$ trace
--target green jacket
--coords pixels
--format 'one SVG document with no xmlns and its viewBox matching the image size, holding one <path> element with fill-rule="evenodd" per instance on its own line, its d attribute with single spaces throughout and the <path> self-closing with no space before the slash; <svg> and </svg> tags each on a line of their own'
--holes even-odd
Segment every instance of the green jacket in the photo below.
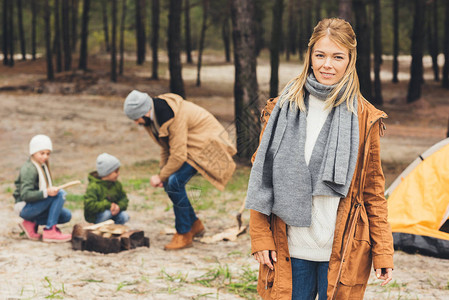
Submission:
<svg viewBox="0 0 449 300">
<path fill-rule="evenodd" d="M 21 168 L 19 175 L 16 181 L 15 180 L 16 189 L 13 195 L 15 199 L 15 203 L 22 201 L 29 202 L 35 202 L 40 201 L 44 199 L 44 192 L 39 190 L 39 177 L 38 172 L 36 168 L 30 160 L 29 158 Z"/>
<path fill-rule="evenodd" d="M 94 223 L 97 214 L 111 208 L 111 203 L 115 203 L 119 205 L 121 211 L 126 211 L 129 201 L 126 194 L 123 189 L 122 184 L 118 181 L 115 182 L 102 180 L 98 175 L 96 171 L 89 173 L 88 178 L 89 182 L 84 197 L 84 215 L 87 222 Z"/>
</svg>

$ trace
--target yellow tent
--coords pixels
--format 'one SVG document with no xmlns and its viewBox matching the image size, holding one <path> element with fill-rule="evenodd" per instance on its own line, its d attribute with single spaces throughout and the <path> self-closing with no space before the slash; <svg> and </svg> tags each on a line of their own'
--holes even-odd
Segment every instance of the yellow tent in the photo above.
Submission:
<svg viewBox="0 0 449 300">
<path fill-rule="evenodd" d="M 392 184 L 386 191 L 388 198 L 389 220 L 393 233 L 395 248 L 409 252 L 417 252 L 438 257 L 449 258 L 449 232 L 448 228 L 449 206 L 449 138 L 438 143 L 419 156 Z"/>
</svg>

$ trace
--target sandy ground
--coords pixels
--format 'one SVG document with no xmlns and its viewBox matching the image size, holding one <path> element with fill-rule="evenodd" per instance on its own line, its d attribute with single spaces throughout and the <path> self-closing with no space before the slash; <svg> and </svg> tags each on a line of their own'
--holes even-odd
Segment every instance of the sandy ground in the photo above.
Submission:
<svg viewBox="0 0 449 300">
<path fill-rule="evenodd" d="M 171 237 L 160 232 L 173 225 L 173 213 L 158 201 L 155 205 L 139 192 L 128 192 L 132 205 L 129 211 L 131 217 L 130 226 L 144 230 L 151 242 L 151 247 L 106 255 L 83 251 L 73 251 L 69 244 L 48 244 L 28 240 L 21 236 L 18 225 L 20 218 L 13 213 L 12 185 L 20 167 L 27 158 L 28 142 L 33 135 L 44 132 L 54 140 L 54 150 L 51 157 L 53 175 L 63 182 L 75 179 L 83 179 L 83 185 L 70 189 L 69 193 L 82 194 L 85 188 L 87 173 L 95 168 L 95 157 L 104 151 L 118 156 L 122 163 L 122 179 L 140 175 L 147 178 L 152 174 L 133 174 L 133 165 L 158 158 L 158 149 L 150 140 L 144 131 L 136 126 L 123 115 L 122 108 L 123 98 L 131 88 L 141 88 L 153 94 L 166 91 L 167 82 L 151 83 L 144 81 L 111 83 L 105 78 L 80 93 L 61 93 L 61 85 L 68 91 L 74 88 L 73 84 L 42 84 L 45 93 L 25 92 L 0 92 L 0 168 L 0 217 L 3 221 L 0 231 L 0 299 L 42 299 L 46 298 L 87 299 L 236 299 L 243 298 L 220 285 L 207 286 L 198 282 L 205 274 L 226 270 L 234 282 L 240 281 L 246 269 L 254 274 L 258 266 L 251 257 L 249 236 L 245 234 L 234 242 L 221 242 L 209 245 L 195 241 L 193 248 L 171 253 L 161 250 Z M 385 110 L 389 116 L 386 136 L 382 138 L 382 158 L 388 183 L 420 153 L 446 136 L 449 107 L 446 100 L 449 93 L 441 90 L 437 84 L 429 81 L 423 93 L 424 99 L 413 105 L 405 106 L 406 82 L 395 86 L 386 82 L 384 86 Z M 449 299 L 449 260 L 395 252 L 394 282 L 386 287 L 380 287 L 378 281 L 371 276 L 365 299 Z M 189 99 L 206 107 L 225 124 L 233 120 L 232 88 L 233 66 L 228 64 L 216 64 L 204 67 L 202 75 L 204 89 L 194 88 L 195 66 L 183 68 Z M 208 228 L 208 234 L 213 234 L 236 224 L 234 214 L 239 208 L 238 202 L 220 213 L 208 209 L 198 212 Z M 42 71 L 23 75 L 14 74 L 0 65 L 0 86 L 28 84 L 42 78 Z M 291 61 L 281 65 L 281 84 L 285 84 L 301 67 Z M 269 64 L 261 60 L 258 72 L 261 90 L 266 90 L 269 80 Z M 73 220 L 61 228 L 70 232 L 73 225 L 83 221 L 81 208 L 73 211 Z M 244 222 L 248 223 L 248 213 L 244 212 Z M 147 72 L 141 71 L 140 76 L 148 76 Z M 255 294 L 247 294 L 246 298 L 252 298 Z"/>
</svg>

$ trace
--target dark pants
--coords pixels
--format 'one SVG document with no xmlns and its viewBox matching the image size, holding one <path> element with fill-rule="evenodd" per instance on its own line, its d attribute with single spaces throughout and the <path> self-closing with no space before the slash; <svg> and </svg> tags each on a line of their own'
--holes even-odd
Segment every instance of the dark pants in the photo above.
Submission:
<svg viewBox="0 0 449 300">
<path fill-rule="evenodd" d="M 319 262 L 309 261 L 291 257 L 292 275 L 292 300 L 315 300 L 318 293 L 318 300 L 327 300 L 327 286 L 328 284 L 327 277 L 329 262 Z"/>
<path fill-rule="evenodd" d="M 184 163 L 179 170 L 172 174 L 164 184 L 164 188 L 173 204 L 173 207 L 175 215 L 175 227 L 178 233 L 182 234 L 186 233 L 190 231 L 193 223 L 198 219 L 188 198 L 185 188 L 185 186 L 192 176 L 193 176 L 198 172 L 194 168 L 187 163 Z"/>
<path fill-rule="evenodd" d="M 37 223 L 39 225 L 46 225 L 46 228 L 50 229 L 53 226 L 57 224 L 61 224 L 69 222 L 71 219 L 71 214 L 70 210 L 63 208 L 66 193 L 64 190 L 60 190 L 56 196 L 50 196 L 42 200 L 36 202 L 28 203 L 25 205 L 19 216 L 26 220 Z"/>
</svg>

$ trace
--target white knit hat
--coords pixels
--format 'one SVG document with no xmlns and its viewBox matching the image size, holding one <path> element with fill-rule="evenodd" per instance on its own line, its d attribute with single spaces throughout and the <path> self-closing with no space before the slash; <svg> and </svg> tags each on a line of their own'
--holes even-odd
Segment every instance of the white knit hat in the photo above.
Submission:
<svg viewBox="0 0 449 300">
<path fill-rule="evenodd" d="M 97 157 L 96 164 L 97 172 L 99 177 L 104 177 L 110 174 L 114 171 L 120 167 L 120 161 L 115 157 L 107 153 L 102 153 Z"/>
<path fill-rule="evenodd" d="M 127 116 L 132 120 L 136 120 L 144 116 L 152 108 L 153 104 L 153 99 L 146 93 L 141 92 L 136 90 L 132 90 L 126 98 L 124 105 L 124 111 Z"/>
<path fill-rule="evenodd" d="M 51 140 L 48 136 L 41 134 L 34 136 L 31 140 L 29 144 L 29 154 L 32 155 L 36 153 L 37 152 L 44 150 L 48 150 L 52 151 L 52 144 Z"/>
</svg>

